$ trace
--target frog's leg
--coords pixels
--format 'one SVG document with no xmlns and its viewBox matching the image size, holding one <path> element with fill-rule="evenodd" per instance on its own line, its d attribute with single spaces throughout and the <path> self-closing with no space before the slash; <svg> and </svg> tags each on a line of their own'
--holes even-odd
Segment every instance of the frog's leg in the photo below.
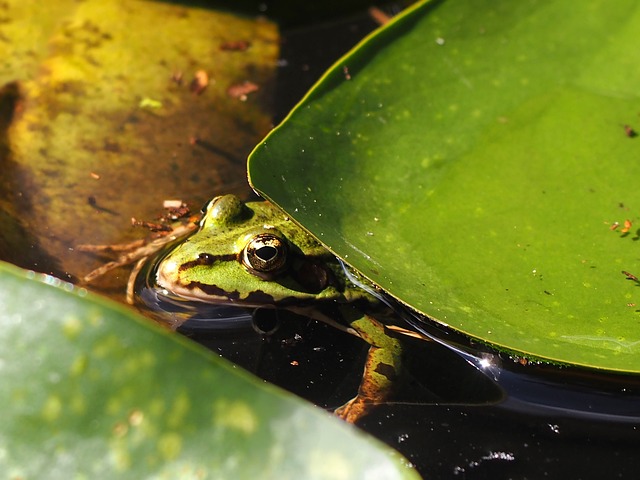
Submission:
<svg viewBox="0 0 640 480">
<path fill-rule="evenodd" d="M 343 315 L 355 332 L 370 345 L 361 383 L 356 397 L 337 409 L 335 413 L 348 422 L 353 423 L 371 411 L 374 406 L 385 401 L 391 392 L 400 371 L 402 351 L 400 340 L 389 335 L 382 323 L 351 306 L 345 306 L 341 309 Z"/>
</svg>

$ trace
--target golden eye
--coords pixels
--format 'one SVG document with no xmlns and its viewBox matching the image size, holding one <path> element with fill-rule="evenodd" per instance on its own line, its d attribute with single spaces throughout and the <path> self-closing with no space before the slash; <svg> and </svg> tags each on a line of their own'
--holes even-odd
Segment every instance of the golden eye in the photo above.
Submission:
<svg viewBox="0 0 640 480">
<path fill-rule="evenodd" d="M 281 238 L 275 235 L 268 233 L 263 233 L 255 236 L 249 241 L 243 250 L 242 255 L 242 262 L 250 271 L 258 276 L 276 274 L 284 268 L 287 258 L 287 247 L 285 241 Z"/>
</svg>

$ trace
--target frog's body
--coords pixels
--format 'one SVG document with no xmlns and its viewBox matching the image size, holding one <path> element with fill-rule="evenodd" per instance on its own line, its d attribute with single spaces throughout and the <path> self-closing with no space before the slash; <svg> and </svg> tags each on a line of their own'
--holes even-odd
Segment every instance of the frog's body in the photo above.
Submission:
<svg viewBox="0 0 640 480">
<path fill-rule="evenodd" d="M 157 280 L 159 285 L 176 295 L 193 300 L 211 303 L 231 303 L 243 306 L 260 306 L 271 305 L 305 313 L 317 319 L 331 323 L 359 336 L 371 345 L 358 395 L 336 412 L 351 423 L 368 412 L 371 406 L 384 400 L 388 395 L 400 367 L 401 348 L 398 340 L 388 334 L 383 325 L 360 309 L 378 302 L 374 297 L 350 281 L 336 258 L 310 235 L 285 216 L 283 212 L 267 202 L 242 203 L 234 194 L 214 198 L 208 205 L 199 230 L 169 253 L 157 266 Z M 335 310 L 332 315 L 326 315 L 327 308 Z M 334 319 L 337 312 L 339 320 Z"/>
</svg>

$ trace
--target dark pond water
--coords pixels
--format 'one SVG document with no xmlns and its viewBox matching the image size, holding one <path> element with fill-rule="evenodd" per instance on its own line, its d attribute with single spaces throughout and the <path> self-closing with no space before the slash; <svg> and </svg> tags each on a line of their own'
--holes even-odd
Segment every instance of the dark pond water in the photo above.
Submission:
<svg viewBox="0 0 640 480">
<path fill-rule="evenodd" d="M 414 317 L 401 310 L 388 313 L 394 323 L 423 333 L 430 341 L 402 337 L 406 368 L 392 398 L 358 422 L 359 426 L 400 451 L 413 462 L 425 478 L 499 479 L 516 478 L 627 478 L 633 476 L 638 466 L 635 453 L 640 443 L 640 378 L 551 365 L 523 364 L 518 360 L 484 347 L 426 321 Z M 189 318 L 178 331 L 261 377 L 329 410 L 333 410 L 354 396 L 360 380 L 368 345 L 359 339 L 320 322 L 283 310 L 193 305 L 173 301 L 141 281 L 140 298 L 149 308 L 170 318 L 187 312 Z"/>
</svg>

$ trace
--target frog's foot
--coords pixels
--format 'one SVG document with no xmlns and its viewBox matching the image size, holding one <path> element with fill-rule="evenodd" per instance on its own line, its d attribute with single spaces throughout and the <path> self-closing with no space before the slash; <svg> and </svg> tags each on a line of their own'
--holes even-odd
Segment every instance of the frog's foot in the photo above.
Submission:
<svg viewBox="0 0 640 480">
<path fill-rule="evenodd" d="M 387 343 L 386 347 L 370 346 L 358 394 L 354 398 L 335 410 L 335 414 L 352 424 L 372 411 L 375 406 L 385 402 L 391 393 L 399 375 L 401 351 L 399 342 L 391 337 L 384 337 L 386 341 L 378 343 Z"/>
<path fill-rule="evenodd" d="M 354 423 L 369 413 L 375 406 L 377 402 L 372 401 L 369 399 L 364 398 L 358 395 L 340 407 L 334 410 L 334 414 L 349 423 Z"/>
<path fill-rule="evenodd" d="M 369 315 L 363 315 L 352 306 L 345 306 L 342 310 L 343 316 L 352 329 L 365 341 L 370 345 L 364 368 L 363 376 L 359 387 L 357 396 L 335 411 L 337 415 L 348 422 L 353 423 L 369 413 L 377 405 L 385 402 L 389 397 L 398 378 L 401 367 L 402 346 L 399 340 L 387 332 L 384 325 Z"/>
</svg>

